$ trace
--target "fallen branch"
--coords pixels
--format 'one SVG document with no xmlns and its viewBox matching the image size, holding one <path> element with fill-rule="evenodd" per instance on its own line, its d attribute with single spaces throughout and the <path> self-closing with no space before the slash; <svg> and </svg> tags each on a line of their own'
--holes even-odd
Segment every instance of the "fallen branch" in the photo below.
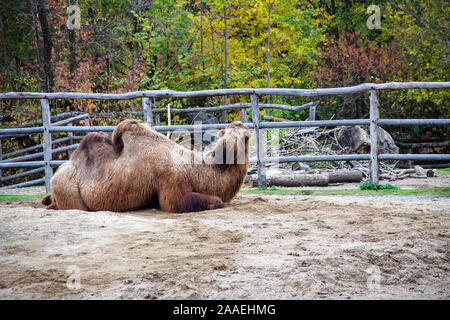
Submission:
<svg viewBox="0 0 450 320">
<path fill-rule="evenodd" d="M 310 174 L 294 173 L 289 174 L 285 174 L 271 175 L 266 176 L 266 185 L 269 186 L 299 187 L 308 186 L 327 186 L 329 181 L 329 176 L 326 174 Z M 251 186 L 256 187 L 258 183 L 257 175 L 250 175 L 247 183 Z"/>
</svg>

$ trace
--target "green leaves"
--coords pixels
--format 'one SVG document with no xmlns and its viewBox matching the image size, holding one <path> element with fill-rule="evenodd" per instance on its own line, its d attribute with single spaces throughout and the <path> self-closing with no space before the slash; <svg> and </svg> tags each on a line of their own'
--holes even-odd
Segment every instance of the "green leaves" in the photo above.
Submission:
<svg viewBox="0 0 450 320">
<path fill-rule="evenodd" d="M 375 185 L 369 182 L 364 182 L 359 186 L 360 190 L 399 190 L 400 188 L 396 186 L 394 186 L 390 184 L 383 184 Z"/>
</svg>

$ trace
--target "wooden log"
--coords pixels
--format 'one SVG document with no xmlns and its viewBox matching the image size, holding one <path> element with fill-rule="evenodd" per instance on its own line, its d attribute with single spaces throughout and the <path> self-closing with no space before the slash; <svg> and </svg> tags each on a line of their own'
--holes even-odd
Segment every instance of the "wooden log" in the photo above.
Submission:
<svg viewBox="0 0 450 320">
<path fill-rule="evenodd" d="M 450 163 L 436 163 L 434 164 L 422 164 L 421 167 L 428 169 L 445 168 L 450 168 Z M 398 163 L 396 166 L 396 167 L 401 168 L 406 168 L 407 166 L 407 164 Z"/>
<path fill-rule="evenodd" d="M 14 162 L 22 161 L 27 160 L 38 158 L 45 156 L 45 152 L 37 152 L 39 153 L 35 153 L 17 157 L 5 160 L 2 160 L 3 163 Z M 74 144 L 68 146 L 51 149 L 50 153 L 56 153 L 68 151 L 78 148 L 78 144 Z"/>
<path fill-rule="evenodd" d="M 53 174 L 53 170 L 49 162 L 52 160 L 52 142 L 51 133 L 49 129 L 51 125 L 51 120 L 50 115 L 51 117 L 49 102 L 47 99 L 41 99 L 42 115 L 43 119 L 44 131 L 44 141 L 43 146 L 45 174 L 45 185 L 46 193 L 50 193 L 50 180 Z"/>
<path fill-rule="evenodd" d="M 370 182 L 374 185 L 378 185 L 379 181 L 378 172 L 379 168 L 378 167 L 378 155 L 379 151 L 378 138 L 378 129 L 379 111 L 378 107 L 379 103 L 376 90 L 371 90 L 370 93 Z"/>
<path fill-rule="evenodd" d="M 68 119 L 62 120 L 51 124 L 54 126 L 60 126 L 68 124 L 73 125 L 73 122 L 78 122 L 79 120 L 83 120 L 89 117 L 89 114 L 87 113 L 79 115 L 72 117 Z"/>
<path fill-rule="evenodd" d="M 315 186 L 327 186 L 329 182 L 329 176 L 326 174 L 290 173 L 292 174 L 270 174 L 266 176 L 266 186 L 275 186 L 292 187 Z M 258 180 L 257 175 L 253 175 L 248 179 L 248 184 L 254 187 L 258 187 Z"/>
<path fill-rule="evenodd" d="M 296 111 L 309 108 L 311 107 L 315 107 L 316 103 L 314 102 L 310 102 L 299 106 L 292 106 L 276 104 L 259 104 L 260 108 L 271 109 L 278 109 L 292 111 Z"/>
<path fill-rule="evenodd" d="M 156 90 L 130 92 L 122 94 L 81 93 L 73 92 L 44 93 L 32 92 L 9 92 L 0 94 L 0 99 L 90 99 L 113 100 L 127 100 L 145 97 L 162 98 L 186 98 L 204 96 L 246 95 L 253 95 L 251 94 L 264 95 L 301 96 L 305 97 L 329 95 L 336 95 L 355 94 L 372 90 L 390 90 L 413 89 L 431 89 L 450 88 L 450 82 L 392 82 L 382 84 L 366 83 L 350 87 L 334 88 L 302 89 L 270 88 L 247 88 L 190 91 Z"/>
<path fill-rule="evenodd" d="M 149 98 L 144 97 L 142 100 L 143 107 L 144 113 L 144 122 L 148 125 L 146 126 L 152 127 L 153 120 L 152 111 L 152 106 L 151 102 Z"/>
<path fill-rule="evenodd" d="M 245 108 L 250 108 L 252 104 L 248 103 L 235 103 L 237 104 L 221 105 L 223 106 L 204 107 L 186 108 L 180 109 L 178 108 L 172 109 L 172 113 L 182 113 L 201 112 L 201 111 L 208 112 L 222 111 Z M 153 109 L 153 112 L 158 113 L 166 113 L 168 109 L 164 108 L 159 108 L 157 109 Z"/>
<path fill-rule="evenodd" d="M 168 104 L 167 111 L 168 112 L 167 117 L 167 125 L 170 126 L 171 126 L 171 108 L 170 104 Z M 166 134 L 167 138 L 171 139 L 170 138 L 170 134 L 169 130 Z"/>
<path fill-rule="evenodd" d="M 199 107 L 193 108 L 173 109 L 173 113 L 183 113 L 198 112 L 202 111 L 207 112 L 222 111 L 227 110 L 251 108 L 251 103 L 235 103 L 237 104 L 232 104 L 210 107 Z M 259 104 L 260 109 L 279 109 L 291 111 L 296 111 L 309 108 L 312 106 L 315 106 L 315 102 L 311 102 L 306 104 L 298 106 L 292 106 L 276 104 Z M 152 110 L 156 113 L 162 113 L 167 112 L 167 108 L 159 108 Z"/>
<path fill-rule="evenodd" d="M 379 125 L 384 126 L 404 126 L 425 125 L 449 125 L 450 123 L 450 119 L 380 119 L 378 122 Z"/>
<path fill-rule="evenodd" d="M 43 167 L 39 168 L 26 171 L 16 174 L 8 176 L 1 178 L 2 182 L 10 180 L 17 178 L 23 177 L 28 175 L 38 173 L 45 170 L 45 168 Z"/>
<path fill-rule="evenodd" d="M 74 142 L 73 136 L 73 132 L 68 132 L 68 136 L 70 145 L 73 145 L 74 144 L 73 140 Z M 67 153 L 68 153 L 68 157 L 70 158 L 72 151 L 73 150 L 68 150 Z M 72 126 L 73 124 L 74 123 L 69 123 L 69 126 Z M 52 144 L 54 144 L 53 141 Z"/>
<path fill-rule="evenodd" d="M 426 179 L 429 178 L 425 175 L 411 174 L 410 175 L 411 178 L 417 178 Z"/>
<path fill-rule="evenodd" d="M 2 140 L 0 137 L 0 162 L 1 162 L 3 158 L 2 151 Z M 3 185 L 2 172 L 1 168 L 0 171 L 0 188 Z"/>
<path fill-rule="evenodd" d="M 250 186 L 253 186 L 253 180 L 252 175 L 247 174 L 244 179 L 244 182 L 243 183 Z"/>
<path fill-rule="evenodd" d="M 299 121 L 277 122 L 265 122 L 261 123 L 260 128 L 284 128 L 305 127 L 316 127 L 321 126 L 325 127 L 344 126 L 366 125 L 370 125 L 370 119 L 349 119 L 347 120 L 332 120 L 310 121 Z"/>
<path fill-rule="evenodd" d="M 315 121 L 316 119 L 316 109 L 315 104 L 309 108 L 309 121 Z"/>
<path fill-rule="evenodd" d="M 87 113 L 81 112 L 65 112 L 60 114 L 51 116 L 51 122 L 54 123 L 52 122 L 59 123 L 55 121 L 58 121 L 64 119 L 68 117 L 72 117 L 79 116 L 85 114 L 87 115 Z M 17 128 L 30 127 L 39 126 L 43 124 L 42 120 L 36 120 L 38 121 L 29 122 L 25 124 L 18 126 L 10 126 L 10 128 Z"/>
<path fill-rule="evenodd" d="M 242 108 L 243 120 L 244 123 L 247 123 L 248 121 L 247 111 L 246 108 Z"/>
<path fill-rule="evenodd" d="M 419 148 L 426 147 L 439 147 L 446 146 L 448 145 L 448 141 L 440 142 L 430 142 L 412 143 L 406 142 L 396 141 L 396 144 L 403 147 Z"/>
<path fill-rule="evenodd" d="M 265 166 L 262 162 L 263 156 L 263 151 L 264 145 L 262 141 L 263 137 L 260 130 L 260 112 L 258 104 L 258 95 L 251 95 L 252 113 L 252 118 L 253 126 L 255 131 L 256 139 L 257 159 L 258 181 L 258 188 L 265 188 L 267 187 L 266 183 L 266 179 Z"/>
<path fill-rule="evenodd" d="M 21 183 L 7 186 L 0 188 L 3 189 L 11 189 L 16 188 L 27 187 L 33 185 L 40 184 L 44 182 L 45 182 L 45 178 L 42 178 L 38 179 Z"/>
<path fill-rule="evenodd" d="M 337 170 L 332 172 L 328 173 L 329 179 L 329 183 L 350 182 L 361 182 L 363 178 L 363 173 L 357 170 Z"/>
<path fill-rule="evenodd" d="M 273 121 L 273 120 L 277 121 L 286 122 L 291 121 L 283 118 L 281 118 L 272 116 L 262 115 L 262 119 L 265 120 L 269 120 Z"/>
<path fill-rule="evenodd" d="M 420 176 L 433 177 L 434 175 L 434 171 L 432 170 L 427 170 L 418 165 L 415 165 L 413 171 L 416 174 Z"/>
<path fill-rule="evenodd" d="M 397 177 L 397 179 L 402 179 L 410 177 L 410 173 L 405 173 L 403 174 L 399 174 Z"/>
</svg>

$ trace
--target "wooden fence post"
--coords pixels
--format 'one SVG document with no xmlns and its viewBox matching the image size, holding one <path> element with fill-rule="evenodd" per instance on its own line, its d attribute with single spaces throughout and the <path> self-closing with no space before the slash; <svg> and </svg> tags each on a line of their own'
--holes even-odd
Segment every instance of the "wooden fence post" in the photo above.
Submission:
<svg viewBox="0 0 450 320">
<path fill-rule="evenodd" d="M 309 108 L 309 121 L 315 121 L 316 119 L 316 106 L 314 105 Z"/>
<path fill-rule="evenodd" d="M 171 126 L 171 108 L 170 104 L 168 104 L 167 111 L 167 125 L 170 126 Z M 170 131 L 168 131 L 166 135 L 168 139 L 169 138 L 170 140 L 171 133 L 170 135 Z"/>
<path fill-rule="evenodd" d="M 249 122 L 248 121 L 247 111 L 245 107 L 242 108 L 243 118 L 243 122 L 245 123 Z"/>
<path fill-rule="evenodd" d="M 68 137 L 70 138 L 69 143 L 70 145 L 74 144 L 73 136 L 73 132 L 69 131 L 71 132 L 68 132 Z M 72 151 L 73 150 L 67 150 L 68 154 L 69 160 L 72 152 Z M 67 124 L 69 125 L 67 126 L 73 126 L 73 122 L 71 122 Z"/>
<path fill-rule="evenodd" d="M 379 185 L 378 166 L 378 154 L 379 150 L 378 141 L 378 129 L 379 111 L 378 106 L 379 108 L 379 103 L 376 90 L 371 90 L 370 93 L 370 147 L 371 145 L 370 152 L 370 182 L 375 185 Z"/>
<path fill-rule="evenodd" d="M 150 127 L 152 127 L 153 120 L 152 111 L 152 105 L 150 99 L 146 97 L 145 96 L 142 100 L 144 115 L 144 122 Z"/>
<path fill-rule="evenodd" d="M 3 158 L 2 154 L 2 140 L 0 137 L 0 163 Z M 2 169 L 0 167 L 0 187 L 4 186 L 3 185 L 2 173 Z"/>
<path fill-rule="evenodd" d="M 46 193 L 50 193 L 50 181 L 53 175 L 53 171 L 50 165 L 50 162 L 52 158 L 52 149 L 51 134 L 49 128 L 51 124 L 50 113 L 50 108 L 48 99 L 41 99 L 42 115 L 43 119 L 44 133 L 43 153 L 44 152 L 45 183 Z"/>
<path fill-rule="evenodd" d="M 252 116 L 252 120 L 254 127 L 256 138 L 257 163 L 258 185 L 259 188 L 266 188 L 266 180 L 265 165 L 261 161 L 263 154 L 263 149 L 264 147 L 260 130 L 260 112 L 258 102 L 258 96 L 255 94 L 251 94 Z"/>
<path fill-rule="evenodd" d="M 225 110 L 224 109 L 221 113 L 222 119 L 222 121 L 225 125 L 227 118 L 227 111 Z M 224 99 L 224 104 L 226 107 L 227 103 L 227 97 L 225 94 Z"/>
<path fill-rule="evenodd" d="M 156 126 L 160 126 L 160 114 L 159 112 L 155 112 L 155 124 Z M 155 105 L 155 101 L 153 98 L 153 105 Z"/>
</svg>

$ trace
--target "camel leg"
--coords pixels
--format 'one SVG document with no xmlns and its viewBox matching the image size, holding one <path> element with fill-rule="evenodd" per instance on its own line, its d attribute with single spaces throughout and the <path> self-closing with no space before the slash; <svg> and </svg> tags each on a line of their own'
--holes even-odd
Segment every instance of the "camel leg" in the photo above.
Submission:
<svg viewBox="0 0 450 320">
<path fill-rule="evenodd" d="M 46 209 L 53 210 L 57 210 L 58 208 L 56 204 L 53 200 L 51 194 L 46 196 L 42 199 L 41 203 L 46 206 Z"/>
<path fill-rule="evenodd" d="M 163 191 L 158 193 L 160 207 L 162 211 L 178 213 L 189 212 L 195 212 L 219 208 L 223 208 L 223 202 L 219 197 L 202 194 L 194 192 L 190 192 L 182 194 L 173 190 L 168 189 L 167 191 Z"/>
<path fill-rule="evenodd" d="M 53 185 L 52 186 L 52 194 L 54 202 L 56 202 L 55 206 L 59 209 L 62 210 L 74 209 L 86 211 L 90 211 L 86 205 L 81 197 L 78 187 L 78 185 L 70 183 L 60 184 L 52 181 Z"/>
</svg>

